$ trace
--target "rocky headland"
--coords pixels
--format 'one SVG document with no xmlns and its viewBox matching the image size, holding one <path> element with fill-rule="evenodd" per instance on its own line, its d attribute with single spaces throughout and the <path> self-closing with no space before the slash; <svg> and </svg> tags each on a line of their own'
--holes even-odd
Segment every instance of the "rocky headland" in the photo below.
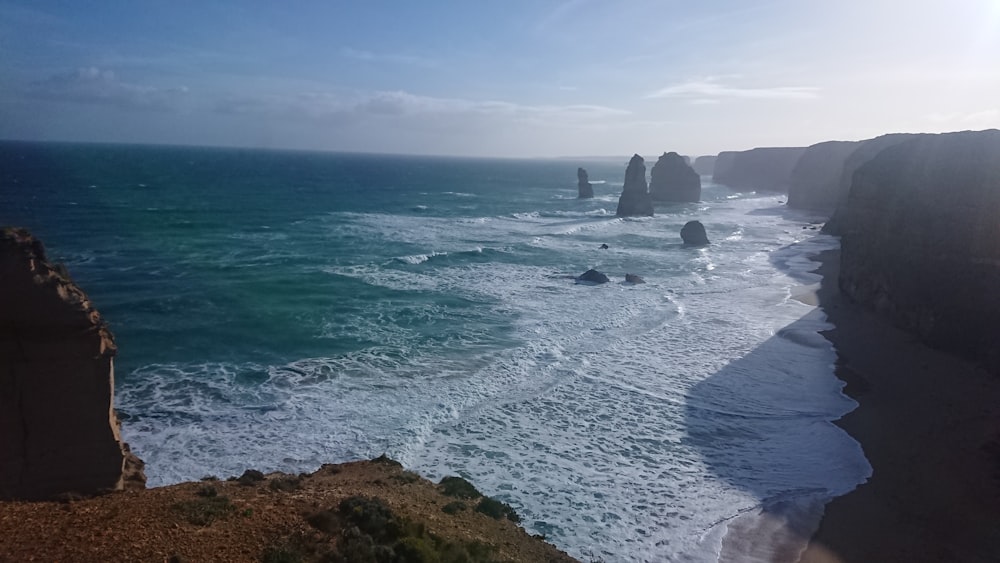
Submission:
<svg viewBox="0 0 1000 563">
<path fill-rule="evenodd" d="M 578 199 L 594 198 L 594 193 L 593 188 L 589 181 L 588 173 L 584 168 L 580 167 L 577 171 L 578 183 Z"/>
<path fill-rule="evenodd" d="M 708 155 L 696 157 L 692 165 L 694 171 L 700 175 L 705 175 L 710 176 L 714 173 L 717 157 L 716 155 Z"/>
<path fill-rule="evenodd" d="M 792 172 L 788 193 L 787 205 L 792 208 L 807 209 L 830 212 L 834 210 L 840 197 L 840 189 L 846 161 L 860 146 L 862 142 L 829 141 L 809 146 L 796 164 Z"/>
<path fill-rule="evenodd" d="M 700 175 L 676 152 L 663 153 L 651 169 L 649 187 L 649 193 L 652 200 L 663 202 L 698 202 L 701 197 L 701 182 Z"/>
<path fill-rule="evenodd" d="M 616 213 L 617 217 L 642 216 L 653 216 L 654 212 L 652 200 L 648 191 L 644 159 L 636 153 L 630 160 L 626 169 L 623 190 L 619 200 Z"/>
<path fill-rule="evenodd" d="M 735 189 L 787 193 L 791 180 L 791 174 L 801 156 L 805 153 L 806 149 L 801 147 L 766 147 L 737 152 L 723 152 L 718 155 L 713 176 L 714 183 L 728 186 Z"/>
</svg>

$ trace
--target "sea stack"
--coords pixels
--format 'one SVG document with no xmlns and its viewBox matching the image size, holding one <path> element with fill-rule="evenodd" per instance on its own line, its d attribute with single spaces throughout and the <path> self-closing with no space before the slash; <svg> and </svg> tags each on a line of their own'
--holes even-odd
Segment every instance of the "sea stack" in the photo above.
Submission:
<svg viewBox="0 0 1000 563">
<path fill-rule="evenodd" d="M 715 168 L 717 157 L 714 155 L 698 156 L 692 165 L 692 169 L 700 175 L 705 175 L 709 176 L 713 175 Z"/>
<path fill-rule="evenodd" d="M 652 200 L 649 195 L 645 173 L 645 166 L 643 158 L 636 153 L 631 159 L 626 169 L 623 191 L 620 197 L 616 213 L 617 217 L 640 216 L 654 216 Z"/>
<path fill-rule="evenodd" d="M 996 373 L 1000 371 L 1000 264 L 1000 130 L 918 136 L 886 148 L 856 170 L 849 193 L 842 242 L 840 289 L 853 299 L 891 318 L 895 323 L 918 334 L 926 343 L 981 361 Z"/>
<path fill-rule="evenodd" d="M 67 494 L 90 495 L 114 490 L 145 487 L 142 463 L 120 438 L 118 421 L 113 408 L 113 357 L 117 351 L 112 334 L 83 291 L 70 280 L 64 269 L 48 263 L 42 244 L 24 229 L 4 228 L 0 233 L 0 355 L 4 360 L 0 365 L 0 499 L 44 500 Z"/>
<path fill-rule="evenodd" d="M 649 190 L 650 196 L 654 201 L 671 202 L 696 202 L 700 200 L 701 194 L 701 183 L 700 176 L 677 152 L 669 152 L 662 155 L 653 166 L 650 177 Z"/>
<path fill-rule="evenodd" d="M 690 246 L 705 246 L 710 244 L 705 228 L 700 221 L 694 220 L 686 223 L 682 228 L 680 232 L 681 237 L 685 245 Z"/>
<path fill-rule="evenodd" d="M 588 174 L 584 168 L 580 167 L 577 172 L 578 180 L 578 198 L 582 199 L 594 197 L 594 193 L 593 188 L 589 181 Z"/>
</svg>

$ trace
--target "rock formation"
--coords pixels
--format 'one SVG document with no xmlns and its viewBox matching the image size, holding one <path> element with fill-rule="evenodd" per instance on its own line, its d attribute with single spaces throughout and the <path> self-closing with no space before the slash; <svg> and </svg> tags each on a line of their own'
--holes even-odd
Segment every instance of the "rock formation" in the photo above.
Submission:
<svg viewBox="0 0 1000 563">
<path fill-rule="evenodd" d="M 619 200 L 616 215 L 620 217 L 633 216 L 652 216 L 654 213 L 652 201 L 648 192 L 645 171 L 644 159 L 636 153 L 631 159 L 626 170 L 623 190 Z"/>
<path fill-rule="evenodd" d="M 686 223 L 682 228 L 680 232 L 681 237 L 685 245 L 694 246 L 704 246 L 710 244 L 706 231 L 703 225 L 700 221 L 694 220 Z"/>
<path fill-rule="evenodd" d="M 695 172 L 696 172 L 700 175 L 713 175 L 715 168 L 717 156 L 713 155 L 708 155 L 706 156 L 700 156 L 696 158 L 692 166 Z"/>
<path fill-rule="evenodd" d="M 626 273 L 625 278 L 626 283 L 638 284 L 642 284 L 646 282 L 641 276 L 634 274 L 630 273 Z"/>
<path fill-rule="evenodd" d="M 806 149 L 801 147 L 782 147 L 778 148 L 756 148 L 746 151 L 731 153 L 720 153 L 713 176 L 713 182 L 725 185 L 735 189 L 786 193 L 790 184 L 792 171 Z"/>
<path fill-rule="evenodd" d="M 844 222 L 847 212 L 848 195 L 852 184 L 854 174 L 858 168 L 869 161 L 885 149 L 916 137 L 916 134 L 887 134 L 862 142 L 850 155 L 846 160 L 841 173 L 837 193 L 837 200 L 836 207 L 830 219 L 823 228 L 824 233 L 835 235 L 841 235 L 844 227 Z"/>
<path fill-rule="evenodd" d="M 673 202 L 696 202 L 700 200 L 701 194 L 701 182 L 699 174 L 692 169 L 678 153 L 670 152 L 662 155 L 653 166 L 650 177 L 649 190 L 650 196 L 654 201 Z"/>
<path fill-rule="evenodd" d="M 589 181 L 588 174 L 584 168 L 580 167 L 577 172 L 578 180 L 578 198 L 582 199 L 587 198 L 594 198 L 594 193 L 593 188 Z"/>
<path fill-rule="evenodd" d="M 860 147 L 861 142 L 831 141 L 811 145 L 799 159 L 791 175 L 791 183 L 789 187 L 787 205 L 793 208 L 832 212 L 839 199 L 841 179 L 846 161 L 851 154 Z"/>
<path fill-rule="evenodd" d="M 855 172 L 849 193 L 842 242 L 840 289 L 859 302 L 887 315 L 897 324 L 915 332 L 927 343 L 983 361 L 993 370 L 1000 373 L 1000 227 L 1000 130 L 919 136 L 885 149 Z"/>
<path fill-rule="evenodd" d="M 594 269 L 590 269 L 576 278 L 579 281 L 588 282 L 598 284 L 608 283 L 610 280 L 606 275 Z"/>
<path fill-rule="evenodd" d="M 6 228 L 0 234 L 0 359 L 0 479 L 0 499 L 46 499 L 69 493 L 88 495 L 115 489 L 144 487 L 142 464 L 119 438 L 119 423 L 113 409 L 113 357 L 116 352 L 115 340 L 85 294 L 67 276 L 64 269 L 47 263 L 42 244 L 25 230 Z"/>
</svg>

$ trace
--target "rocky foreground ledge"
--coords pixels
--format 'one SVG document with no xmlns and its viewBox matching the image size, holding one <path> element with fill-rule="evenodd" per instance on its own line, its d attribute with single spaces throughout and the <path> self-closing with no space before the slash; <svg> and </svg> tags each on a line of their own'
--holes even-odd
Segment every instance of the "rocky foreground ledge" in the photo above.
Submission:
<svg viewBox="0 0 1000 563">
<path fill-rule="evenodd" d="M 222 481 L 213 478 L 152 489 L 122 491 L 94 498 L 56 502 L 0 502 L 0 561 L 149 561 L 162 562 L 253 561 L 270 563 L 320 561 L 380 562 L 570 562 L 576 560 L 543 541 L 541 536 L 530 536 L 514 522 L 518 516 L 506 505 L 479 494 L 469 483 L 459 478 L 446 478 L 436 485 L 384 457 L 373 460 L 324 466 L 312 474 L 293 475 L 247 471 L 240 477 Z"/>
</svg>

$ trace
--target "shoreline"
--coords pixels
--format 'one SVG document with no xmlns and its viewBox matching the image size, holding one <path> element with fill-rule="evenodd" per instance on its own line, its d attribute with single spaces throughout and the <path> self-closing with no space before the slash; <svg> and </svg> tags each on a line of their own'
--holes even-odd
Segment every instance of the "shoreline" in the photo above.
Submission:
<svg viewBox="0 0 1000 563">
<path fill-rule="evenodd" d="M 815 271 L 823 277 L 816 295 L 833 329 L 822 333 L 834 346 L 838 356 L 835 375 L 845 382 L 844 393 L 859 403 L 857 408 L 835 422 L 860 444 L 874 471 L 868 481 L 846 495 L 833 499 L 829 504 L 799 563 L 909 562 L 924 561 L 999 561 L 1000 553 L 1000 380 L 965 360 L 925 346 L 914 336 L 892 326 L 887 320 L 852 303 L 839 292 L 838 284 L 840 249 L 826 251 L 813 258 L 821 265 Z"/>
</svg>

